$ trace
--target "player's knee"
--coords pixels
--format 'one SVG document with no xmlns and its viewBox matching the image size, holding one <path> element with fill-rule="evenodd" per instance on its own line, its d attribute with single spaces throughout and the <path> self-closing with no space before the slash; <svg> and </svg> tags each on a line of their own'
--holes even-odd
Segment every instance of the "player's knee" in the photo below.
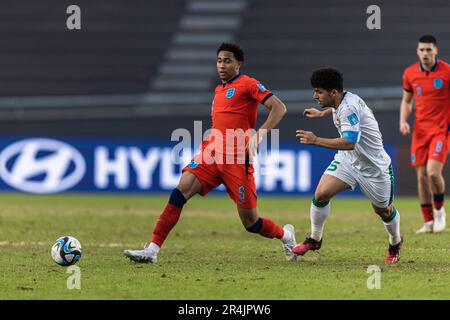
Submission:
<svg viewBox="0 0 450 320">
<path fill-rule="evenodd" d="M 325 203 L 329 202 L 331 198 L 331 194 L 328 193 L 320 190 L 318 190 L 315 192 L 314 199 L 315 201 L 321 203 Z"/>
<path fill-rule="evenodd" d="M 435 169 L 436 168 L 428 168 L 427 171 L 427 175 L 429 179 L 433 181 L 438 180 L 441 176 L 441 175 L 440 171 Z"/>
<path fill-rule="evenodd" d="M 385 219 L 389 217 L 391 213 L 391 211 L 390 207 L 385 208 L 375 207 L 374 208 L 375 213 L 383 219 Z"/>
<path fill-rule="evenodd" d="M 427 171 L 419 171 L 421 172 L 417 172 L 417 179 L 418 183 L 426 183 L 428 179 Z"/>
<path fill-rule="evenodd" d="M 387 208 L 381 208 L 375 207 L 374 210 L 376 214 L 381 215 L 389 214 L 389 209 Z"/>
<path fill-rule="evenodd" d="M 186 195 L 190 193 L 191 185 L 182 181 L 180 181 L 176 188 L 177 189 L 184 195 Z"/>
</svg>

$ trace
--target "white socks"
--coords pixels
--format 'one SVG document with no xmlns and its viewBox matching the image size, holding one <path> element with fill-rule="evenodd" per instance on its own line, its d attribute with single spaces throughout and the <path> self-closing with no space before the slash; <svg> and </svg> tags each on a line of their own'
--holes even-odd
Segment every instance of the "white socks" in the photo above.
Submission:
<svg viewBox="0 0 450 320">
<path fill-rule="evenodd" d="M 387 222 L 383 221 L 385 228 L 389 235 L 389 242 L 391 245 L 395 245 L 399 243 L 400 243 L 401 239 L 400 228 L 400 215 L 398 211 L 394 208 L 393 208 L 390 219 L 392 219 L 391 220 Z"/>
<path fill-rule="evenodd" d="M 292 238 L 292 234 L 291 231 L 285 228 L 283 228 L 284 234 L 283 236 L 280 240 L 284 243 L 285 243 Z"/>
<path fill-rule="evenodd" d="M 156 254 L 160 251 L 160 247 L 154 243 L 152 241 L 149 246 L 144 249 L 146 253 L 150 253 L 151 255 Z"/>
<path fill-rule="evenodd" d="M 310 210 L 311 230 L 311 238 L 319 242 L 322 238 L 324 226 L 325 221 L 329 214 L 330 208 L 330 202 L 321 203 L 313 199 Z"/>
</svg>

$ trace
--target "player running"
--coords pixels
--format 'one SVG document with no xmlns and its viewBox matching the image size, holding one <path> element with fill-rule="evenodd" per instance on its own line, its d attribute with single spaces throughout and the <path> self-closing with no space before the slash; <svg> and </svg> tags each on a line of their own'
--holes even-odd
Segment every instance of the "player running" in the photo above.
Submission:
<svg viewBox="0 0 450 320">
<path fill-rule="evenodd" d="M 311 118 L 321 118 L 332 114 L 333 121 L 341 137 L 332 139 L 318 137 L 311 131 L 297 130 L 297 136 L 302 144 L 315 145 L 327 148 L 338 150 L 333 160 L 322 176 L 316 190 L 310 207 L 311 235 L 302 243 L 294 247 L 293 252 L 298 255 L 304 255 L 307 251 L 320 249 L 322 244 L 324 224 L 330 210 L 330 201 L 336 194 L 345 189 L 354 189 L 358 183 L 363 192 L 371 201 L 376 214 L 380 216 L 389 235 L 389 248 L 385 258 L 385 264 L 395 264 L 400 258 L 400 252 L 403 241 L 400 231 L 400 213 L 392 206 L 394 191 L 394 180 L 390 158 L 384 149 L 381 135 L 378 124 L 371 110 L 359 96 L 347 91 L 343 91 L 343 78 L 341 73 L 333 68 L 322 68 L 314 71 L 310 80 L 311 84 L 314 89 L 314 98 L 325 111 L 321 111 L 314 108 L 309 108 L 304 111 L 305 116 Z"/>
<path fill-rule="evenodd" d="M 223 183 L 231 199 L 236 203 L 239 216 L 245 229 L 252 233 L 257 233 L 268 238 L 277 238 L 281 240 L 283 248 L 288 260 L 295 260 L 296 256 L 290 251 L 296 245 L 294 229 L 292 225 L 281 227 L 271 220 L 258 216 L 256 187 L 253 174 L 254 170 L 251 161 L 255 151 L 268 131 L 274 128 L 284 116 L 287 110 L 283 103 L 257 80 L 239 72 L 244 59 L 244 51 L 236 44 L 222 43 L 217 52 L 217 69 L 221 82 L 216 88 L 212 109 L 212 122 L 213 134 L 203 141 L 200 154 L 196 155 L 190 163 L 184 169 L 178 185 L 171 193 L 168 203 L 156 223 L 151 243 L 142 250 L 124 250 L 124 255 L 133 261 L 157 263 L 157 255 L 166 238 L 179 219 L 183 207 L 188 200 L 196 194 L 205 195 Z M 257 116 L 257 110 L 259 102 L 271 111 L 266 120 L 257 133 L 250 138 L 249 135 L 242 136 L 243 133 L 254 128 Z M 235 137 L 243 143 L 235 145 Z"/>
<path fill-rule="evenodd" d="M 411 164 L 416 169 L 419 200 L 423 217 L 425 222 L 421 228 L 416 231 L 417 234 L 444 231 L 446 224 L 446 215 L 444 207 L 445 182 L 442 172 L 448 153 L 448 141 L 450 126 L 450 65 L 437 58 L 438 51 L 435 37 L 426 34 L 419 39 L 417 50 L 419 61 L 405 69 L 403 76 L 403 95 L 400 108 L 400 132 L 404 135 L 409 135 L 411 131 L 408 121 L 412 112 L 412 100 L 415 100 L 415 118 L 412 136 L 411 153 Z"/>
</svg>

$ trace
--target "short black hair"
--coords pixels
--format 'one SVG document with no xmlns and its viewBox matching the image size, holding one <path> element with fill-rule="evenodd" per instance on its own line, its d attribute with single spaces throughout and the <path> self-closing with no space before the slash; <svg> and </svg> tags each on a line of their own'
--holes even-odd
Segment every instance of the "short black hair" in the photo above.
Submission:
<svg viewBox="0 0 450 320">
<path fill-rule="evenodd" d="M 424 35 L 420 37 L 419 40 L 420 43 L 431 43 L 435 45 L 435 46 L 437 45 L 437 41 L 435 37 L 431 35 Z"/>
<path fill-rule="evenodd" d="M 239 45 L 231 43 L 222 43 L 218 49 L 217 51 L 217 55 L 218 55 L 220 51 L 228 51 L 233 53 L 237 61 L 242 62 L 244 61 L 244 53 L 242 49 Z"/>
<path fill-rule="evenodd" d="M 310 83 L 313 88 L 322 88 L 328 91 L 335 89 L 340 92 L 344 91 L 343 90 L 343 76 L 341 72 L 334 68 L 330 67 L 321 68 L 314 70 L 310 78 Z"/>
</svg>

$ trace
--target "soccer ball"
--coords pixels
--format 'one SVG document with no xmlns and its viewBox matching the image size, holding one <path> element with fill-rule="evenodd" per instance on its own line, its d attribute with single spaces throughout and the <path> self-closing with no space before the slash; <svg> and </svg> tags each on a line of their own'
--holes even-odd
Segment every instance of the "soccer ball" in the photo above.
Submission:
<svg viewBox="0 0 450 320">
<path fill-rule="evenodd" d="M 75 264 L 81 258 L 82 254 L 82 248 L 80 242 L 75 238 L 71 236 L 64 236 L 57 239 L 54 244 L 52 248 L 51 253 L 53 260 L 58 264 L 62 266 L 67 266 Z"/>
</svg>

